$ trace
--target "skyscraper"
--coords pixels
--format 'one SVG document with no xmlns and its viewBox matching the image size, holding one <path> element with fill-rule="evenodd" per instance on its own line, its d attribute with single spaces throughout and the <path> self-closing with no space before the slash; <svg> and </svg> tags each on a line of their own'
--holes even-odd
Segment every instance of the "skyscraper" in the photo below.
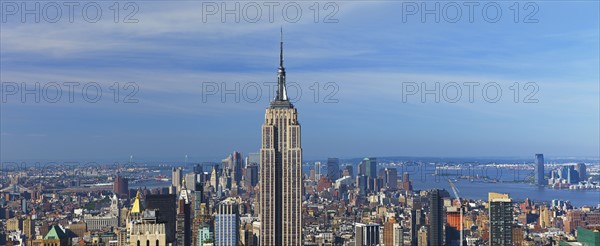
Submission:
<svg viewBox="0 0 600 246">
<path fill-rule="evenodd" d="M 159 223 L 165 223 L 166 243 L 174 243 L 175 239 L 176 227 L 176 214 L 177 210 L 176 203 L 176 194 L 150 194 L 145 197 L 145 208 L 152 210 L 158 210 L 158 214 L 157 219 Z"/>
<path fill-rule="evenodd" d="M 403 175 L 403 189 L 407 191 L 412 191 L 412 182 L 410 180 L 410 176 L 408 172 L 404 172 Z"/>
<path fill-rule="evenodd" d="M 429 228 L 428 239 L 430 245 L 443 245 L 443 225 L 444 221 L 443 204 L 443 200 L 440 193 L 440 190 L 435 189 L 430 192 L 429 196 L 430 202 L 430 211 L 428 221 L 429 219 Z"/>
<path fill-rule="evenodd" d="M 183 179 L 183 177 L 182 168 L 178 167 L 174 167 L 172 170 L 172 186 L 174 186 L 176 191 L 179 191 L 180 186 Z"/>
<path fill-rule="evenodd" d="M 586 167 L 585 163 L 578 163 L 579 164 L 576 164 L 575 169 L 578 173 L 580 182 L 581 181 L 585 181 L 587 178 L 587 174 Z"/>
<path fill-rule="evenodd" d="M 550 226 L 551 226 L 550 219 L 550 213 L 548 207 L 544 206 L 546 205 L 542 205 L 540 206 L 539 217 L 539 223 L 540 227 L 544 229 Z"/>
<path fill-rule="evenodd" d="M 408 236 L 410 243 L 411 246 L 416 246 L 418 242 L 418 232 L 419 226 L 417 220 L 418 215 L 417 214 L 417 210 L 413 208 L 409 209 L 411 210 L 408 210 L 410 215 L 410 219 L 408 224 L 410 227 L 408 231 Z"/>
<path fill-rule="evenodd" d="M 347 165 L 345 168 L 344 173 L 351 177 L 352 178 L 354 174 L 354 169 L 352 165 Z"/>
<path fill-rule="evenodd" d="M 330 180 L 334 181 L 340 178 L 339 159 L 337 158 L 328 158 L 327 163 L 327 176 Z"/>
<path fill-rule="evenodd" d="M 203 191 L 203 184 L 201 183 L 196 183 L 193 191 L 193 195 L 194 199 L 193 198 L 194 206 L 194 217 L 200 216 L 201 215 L 200 211 L 201 207 L 201 204 L 206 202 L 205 199 Z"/>
<path fill-rule="evenodd" d="M 359 174 L 364 174 L 367 178 L 367 188 L 369 192 L 377 191 L 377 165 L 376 158 L 364 158 L 359 165 Z"/>
<path fill-rule="evenodd" d="M 489 193 L 489 219 L 490 223 L 489 234 L 489 239 L 490 245 L 497 246 L 504 246 L 513 245 L 512 235 L 513 215 L 512 201 L 508 195 L 509 194 L 505 194 Z"/>
<path fill-rule="evenodd" d="M 260 173 L 260 214 L 261 224 L 259 241 L 261 245 L 300 245 L 302 241 L 302 171 L 301 167 L 302 157 L 300 126 L 297 117 L 297 111 L 288 99 L 286 89 L 286 75 L 283 63 L 283 42 L 280 41 L 280 65 L 278 71 L 278 83 L 276 95 L 274 99 L 266 110 L 265 119 L 262 129 L 262 139 Z"/>
<path fill-rule="evenodd" d="M 560 170 L 560 178 L 566 180 L 567 183 L 571 184 L 575 184 L 579 182 L 580 181 L 579 177 L 579 173 L 575 170 L 576 166 L 572 165 L 565 165 L 567 166 L 562 166 Z"/>
<path fill-rule="evenodd" d="M 418 246 L 427 246 L 431 245 L 428 240 L 428 231 L 426 226 L 422 226 L 418 231 Z"/>
<path fill-rule="evenodd" d="M 461 225 L 460 207 L 452 206 L 446 208 L 446 221 L 447 223 L 445 229 L 446 241 L 448 244 L 452 243 L 460 245 L 460 228 L 461 230 L 460 223 Z"/>
<path fill-rule="evenodd" d="M 365 175 L 369 177 L 370 178 L 376 178 L 377 176 L 377 163 L 376 158 L 372 158 L 372 157 L 370 158 L 364 158 L 362 162 L 364 163 L 365 167 Z"/>
<path fill-rule="evenodd" d="M 396 189 L 397 187 L 397 179 L 398 181 L 397 169 L 395 168 L 385 168 L 384 171 L 384 183 L 386 188 L 391 189 Z"/>
<path fill-rule="evenodd" d="M 361 161 L 358 166 L 357 171 L 357 175 L 366 175 L 366 163 L 363 161 Z"/>
<path fill-rule="evenodd" d="M 182 183 L 180 194 L 178 202 L 178 209 L 176 219 L 176 235 L 177 245 L 191 245 L 192 230 L 191 229 L 191 197 L 190 192 L 191 191 L 187 190 L 185 179 Z"/>
<path fill-rule="evenodd" d="M 253 163 L 253 164 L 246 166 L 244 173 L 244 178 L 245 186 L 248 187 L 253 187 L 257 185 L 259 180 L 258 173 L 258 165 Z"/>
<path fill-rule="evenodd" d="M 321 173 L 321 162 L 315 162 L 314 172 L 315 174 L 314 180 L 318 181 L 319 179 L 320 181 Z"/>
<path fill-rule="evenodd" d="M 128 180 L 123 177 L 119 175 L 116 175 L 114 179 L 113 187 L 113 191 L 119 198 L 123 199 L 127 199 L 128 197 L 129 188 L 128 187 Z"/>
<path fill-rule="evenodd" d="M 195 185 L 197 184 L 199 179 L 199 175 L 194 172 L 191 172 L 184 175 L 184 179 L 186 183 L 186 187 L 187 186 L 192 189 L 195 189 Z"/>
<path fill-rule="evenodd" d="M 403 245 L 403 229 L 399 223 L 392 217 L 389 221 L 384 224 L 383 235 L 383 245 L 385 245 L 398 246 Z"/>
<path fill-rule="evenodd" d="M 243 163 L 242 155 L 240 152 L 234 151 L 232 155 L 232 159 L 231 163 L 232 167 L 231 166 L 232 172 L 232 176 L 233 180 L 237 185 L 242 179 L 242 170 L 244 166 Z"/>
<path fill-rule="evenodd" d="M 211 172 L 209 184 L 213 187 L 215 191 L 218 190 L 219 190 L 219 181 L 218 183 L 219 173 L 220 173 L 218 168 L 217 165 L 214 165 Z"/>
<path fill-rule="evenodd" d="M 398 223 L 395 223 L 393 226 L 393 241 L 391 245 L 396 245 L 401 246 L 399 245 L 404 245 L 404 230 L 402 226 Z"/>
<path fill-rule="evenodd" d="M 535 184 L 541 186 L 546 185 L 546 183 L 544 177 L 544 159 L 543 154 L 536 154 L 535 157 L 536 161 L 535 166 Z"/>
<path fill-rule="evenodd" d="M 359 195 L 364 196 L 367 194 L 367 180 L 368 180 L 367 176 L 363 175 L 360 175 L 356 177 L 356 181 L 357 187 L 359 190 Z"/>
<path fill-rule="evenodd" d="M 259 165 L 260 161 L 260 153 L 249 153 L 246 158 L 246 166 L 252 165 L 253 164 L 257 166 Z"/>
<path fill-rule="evenodd" d="M 380 225 L 371 223 L 372 224 L 366 224 L 356 223 L 355 228 L 355 246 L 373 246 L 380 245 Z"/>
<path fill-rule="evenodd" d="M 23 198 L 22 200 L 21 198 L 21 212 L 26 215 L 27 215 L 29 211 L 28 212 L 28 208 L 27 199 Z"/>
<path fill-rule="evenodd" d="M 223 200 L 218 206 L 217 213 L 215 217 L 215 245 L 226 246 L 233 246 L 238 245 L 239 238 L 238 234 L 240 221 L 239 221 L 238 204 L 232 201 L 228 200 Z"/>
<path fill-rule="evenodd" d="M 196 164 L 193 169 L 193 172 L 196 174 L 201 175 L 203 172 L 203 166 L 200 164 Z"/>
<path fill-rule="evenodd" d="M 27 239 L 32 240 L 34 239 L 33 236 L 35 232 L 35 224 L 33 220 L 32 221 L 31 216 L 27 216 L 22 225 L 23 227 L 23 235 L 24 233 L 27 238 Z"/>
</svg>

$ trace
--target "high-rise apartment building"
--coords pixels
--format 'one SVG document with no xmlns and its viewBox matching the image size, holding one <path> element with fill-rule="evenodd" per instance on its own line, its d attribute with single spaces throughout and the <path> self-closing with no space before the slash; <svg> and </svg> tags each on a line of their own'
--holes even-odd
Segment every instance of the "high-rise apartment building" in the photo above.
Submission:
<svg viewBox="0 0 600 246">
<path fill-rule="evenodd" d="M 388 245 L 393 246 L 402 246 L 403 244 L 404 239 L 403 234 L 403 230 L 402 226 L 398 223 L 396 221 L 393 217 L 389 221 L 384 224 L 383 241 L 383 245 L 388 246 Z"/>
<path fill-rule="evenodd" d="M 430 191 L 429 197 L 430 201 L 430 209 L 428 221 L 429 221 L 429 225 L 428 240 L 430 245 L 443 245 L 443 240 L 444 236 L 443 231 L 444 216 L 445 216 L 443 209 L 443 200 L 441 196 L 440 190 L 435 189 Z"/>
<path fill-rule="evenodd" d="M 434 244 L 429 244 L 429 240 L 427 227 L 426 226 L 422 226 L 418 231 L 418 246 L 429 246 Z"/>
<path fill-rule="evenodd" d="M 549 209 L 545 205 L 541 205 L 540 207 L 539 214 L 539 224 L 542 229 L 544 229 L 551 226 L 550 217 L 550 213 Z"/>
<path fill-rule="evenodd" d="M 127 199 L 129 195 L 129 192 L 128 183 L 127 179 L 122 176 L 118 175 L 116 175 L 114 179 L 113 187 L 113 191 L 119 198 L 123 199 Z"/>
<path fill-rule="evenodd" d="M 407 191 L 412 191 L 412 181 L 410 180 L 410 176 L 408 172 L 404 172 L 403 175 L 403 189 Z"/>
<path fill-rule="evenodd" d="M 321 174 L 321 162 L 315 162 L 314 169 L 314 180 L 316 181 L 320 180 Z"/>
<path fill-rule="evenodd" d="M 512 201 L 507 194 L 489 193 L 489 219 L 490 223 L 489 234 L 489 241 L 491 246 L 504 246 L 513 245 L 512 235 L 513 219 L 513 212 Z"/>
</svg>

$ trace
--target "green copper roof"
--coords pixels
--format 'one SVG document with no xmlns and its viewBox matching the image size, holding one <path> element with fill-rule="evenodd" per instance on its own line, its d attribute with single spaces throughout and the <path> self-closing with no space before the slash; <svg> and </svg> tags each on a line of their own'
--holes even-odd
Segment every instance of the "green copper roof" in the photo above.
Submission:
<svg viewBox="0 0 600 246">
<path fill-rule="evenodd" d="M 44 238 L 44 240 L 53 239 L 60 239 L 65 238 L 67 237 L 64 231 L 57 225 L 53 225 L 48 232 Z"/>
</svg>

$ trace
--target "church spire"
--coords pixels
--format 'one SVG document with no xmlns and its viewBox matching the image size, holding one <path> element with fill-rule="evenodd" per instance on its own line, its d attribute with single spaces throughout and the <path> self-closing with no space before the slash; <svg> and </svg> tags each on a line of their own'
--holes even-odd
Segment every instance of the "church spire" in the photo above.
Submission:
<svg viewBox="0 0 600 246">
<path fill-rule="evenodd" d="M 283 65 L 283 32 L 281 27 L 280 32 L 280 65 L 278 71 L 278 80 L 277 93 L 275 99 L 275 101 L 286 101 L 288 100 L 286 88 L 285 73 L 285 69 Z"/>
</svg>

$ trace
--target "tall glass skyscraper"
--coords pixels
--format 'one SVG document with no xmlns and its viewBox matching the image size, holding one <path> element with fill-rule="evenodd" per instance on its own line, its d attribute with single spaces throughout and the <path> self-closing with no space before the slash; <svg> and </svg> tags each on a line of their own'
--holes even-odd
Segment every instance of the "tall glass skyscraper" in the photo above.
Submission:
<svg viewBox="0 0 600 246">
<path fill-rule="evenodd" d="M 587 178 L 587 174 L 586 167 L 585 163 L 578 163 L 579 164 L 576 164 L 575 169 L 578 173 L 580 182 L 581 181 L 585 181 Z"/>
<path fill-rule="evenodd" d="M 377 162 L 376 158 L 371 157 L 369 158 L 364 158 L 362 162 L 362 164 L 364 165 L 365 171 L 364 169 L 365 173 L 364 174 L 370 178 L 376 178 L 377 176 Z"/>
<path fill-rule="evenodd" d="M 328 158 L 327 163 L 327 176 L 330 180 L 334 181 L 340 178 L 339 159 L 337 158 Z"/>
<path fill-rule="evenodd" d="M 541 186 L 546 185 L 545 179 L 544 176 L 544 159 L 543 154 L 536 154 L 535 157 L 535 184 Z"/>
</svg>

